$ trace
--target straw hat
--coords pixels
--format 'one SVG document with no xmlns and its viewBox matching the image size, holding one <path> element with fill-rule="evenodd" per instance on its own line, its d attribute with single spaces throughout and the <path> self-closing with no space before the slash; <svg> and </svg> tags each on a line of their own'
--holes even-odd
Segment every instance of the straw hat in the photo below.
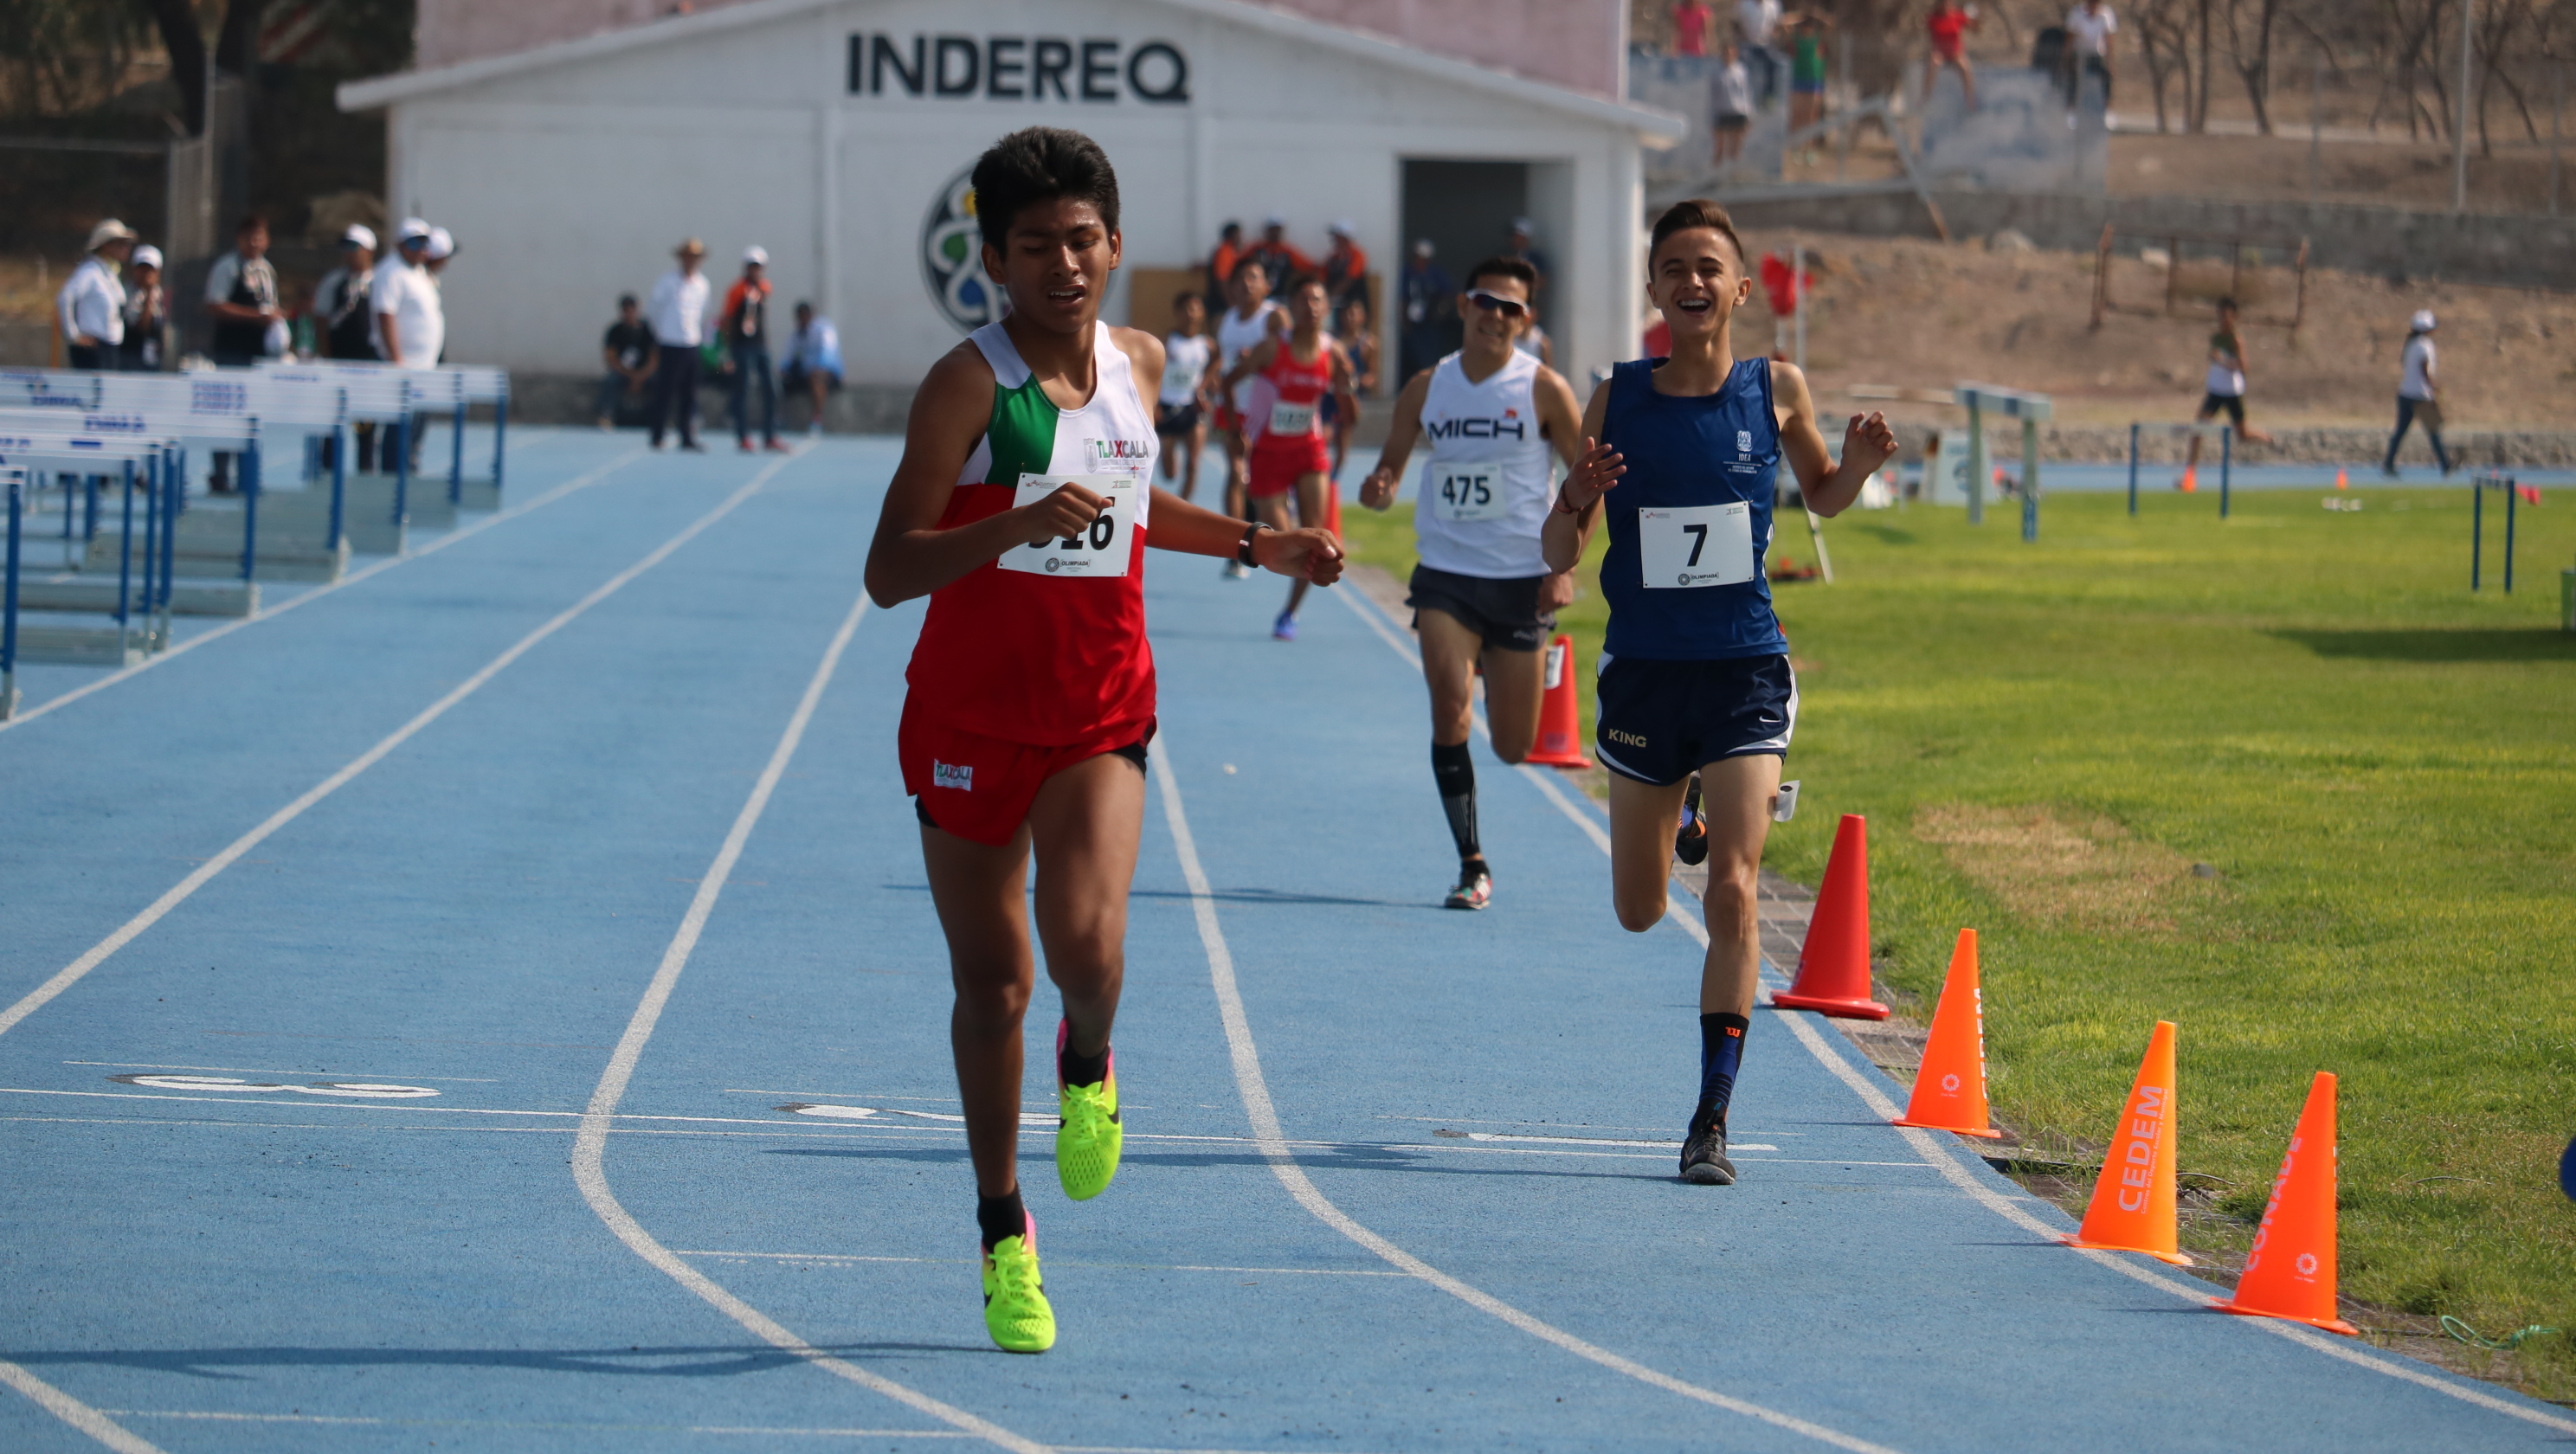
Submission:
<svg viewBox="0 0 2576 1454">
<path fill-rule="evenodd" d="M 116 218 L 107 218 L 99 222 L 90 233 L 84 250 L 94 252 L 108 243 L 119 241 L 135 241 L 139 235 Z"/>
</svg>

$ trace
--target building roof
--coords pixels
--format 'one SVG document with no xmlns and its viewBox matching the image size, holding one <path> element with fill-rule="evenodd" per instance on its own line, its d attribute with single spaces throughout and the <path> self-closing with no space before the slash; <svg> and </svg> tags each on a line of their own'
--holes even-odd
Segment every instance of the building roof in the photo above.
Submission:
<svg viewBox="0 0 2576 1454">
<path fill-rule="evenodd" d="M 1649 145 L 1668 146 L 1688 134 L 1683 119 L 1666 111 L 1614 101 L 1422 51 L 1385 37 L 1332 25 L 1238 0 L 1141 0 L 1181 12 L 1218 19 L 1291 41 L 1554 111 L 1572 117 L 1631 130 Z M 845 4 L 848 0 L 754 0 L 703 14 L 683 16 L 425 71 L 405 72 L 341 84 L 335 96 L 342 111 L 369 110 L 563 66 L 762 25 Z"/>
</svg>

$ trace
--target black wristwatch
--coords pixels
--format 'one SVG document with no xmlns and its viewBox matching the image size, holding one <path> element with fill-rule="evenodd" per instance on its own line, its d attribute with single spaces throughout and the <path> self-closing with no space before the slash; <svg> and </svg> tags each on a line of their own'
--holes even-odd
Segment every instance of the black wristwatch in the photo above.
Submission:
<svg viewBox="0 0 2576 1454">
<path fill-rule="evenodd" d="M 1256 564 L 1254 556 L 1254 541 L 1258 533 L 1271 528 L 1260 522 L 1254 522 L 1248 525 L 1239 542 L 1235 557 L 1238 563 L 1247 568 L 1253 568 Z"/>
</svg>

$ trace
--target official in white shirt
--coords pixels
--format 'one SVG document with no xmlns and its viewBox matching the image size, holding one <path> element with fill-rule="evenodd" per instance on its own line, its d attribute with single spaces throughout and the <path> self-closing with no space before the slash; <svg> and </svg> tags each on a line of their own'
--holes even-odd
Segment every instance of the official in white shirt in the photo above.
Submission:
<svg viewBox="0 0 2576 1454">
<path fill-rule="evenodd" d="M 444 345 L 444 316 L 437 287 L 426 267 L 433 229 L 419 219 L 407 219 L 398 227 L 395 253 L 377 266 L 371 282 L 368 307 L 374 319 L 373 341 L 379 358 L 402 368 L 426 369 L 434 366 Z"/>
<path fill-rule="evenodd" d="M 675 249 L 676 266 L 655 284 L 646 313 L 656 338 L 661 361 L 655 375 L 656 392 L 650 436 L 653 449 L 662 449 L 665 429 L 676 415 L 680 449 L 702 453 L 703 447 L 696 438 L 699 349 L 703 343 L 710 285 L 699 269 L 707 250 L 703 242 L 692 236 Z"/>
<path fill-rule="evenodd" d="M 118 346 L 122 341 L 124 293 L 118 276 L 138 235 L 112 217 L 98 223 L 89 236 L 84 260 L 76 267 L 57 294 L 58 318 L 70 368 L 82 370 L 115 369 Z"/>
<path fill-rule="evenodd" d="M 2079 102 L 2086 77 L 2099 77 L 2106 111 L 2112 98 L 2112 74 L 2118 25 L 2116 15 L 2106 0 L 2082 0 L 2068 14 L 2065 25 L 2070 40 L 2073 66 L 2070 72 L 2070 103 Z"/>
</svg>

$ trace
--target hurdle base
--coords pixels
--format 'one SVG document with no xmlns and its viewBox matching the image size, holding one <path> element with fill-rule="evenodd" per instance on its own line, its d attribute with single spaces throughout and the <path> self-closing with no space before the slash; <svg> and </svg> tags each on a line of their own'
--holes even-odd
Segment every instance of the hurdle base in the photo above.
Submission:
<svg viewBox="0 0 2576 1454">
<path fill-rule="evenodd" d="M 257 613 L 259 600 L 258 583 L 235 581 L 173 584 L 167 609 L 174 615 L 239 618 Z M 92 579 L 22 583 L 20 591 L 21 609 L 41 611 L 112 613 L 117 607 L 118 590 L 114 582 Z M 142 612 L 140 589 L 129 596 L 129 610 Z"/>
<path fill-rule="evenodd" d="M 146 659 L 144 634 L 139 628 L 121 634 L 115 630 L 84 627 L 31 626 L 22 624 L 19 629 L 18 660 L 25 663 L 120 668 L 138 665 Z"/>
</svg>

